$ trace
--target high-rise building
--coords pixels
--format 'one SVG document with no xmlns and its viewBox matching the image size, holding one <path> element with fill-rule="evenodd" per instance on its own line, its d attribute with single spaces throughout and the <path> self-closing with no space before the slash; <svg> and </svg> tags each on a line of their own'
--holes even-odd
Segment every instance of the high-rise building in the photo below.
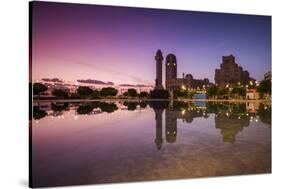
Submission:
<svg viewBox="0 0 281 189">
<path fill-rule="evenodd" d="M 162 53 L 160 49 L 158 49 L 156 53 L 155 59 L 156 61 L 156 74 L 155 85 L 155 89 L 163 89 L 162 80 L 162 64 L 163 58 Z"/>
<path fill-rule="evenodd" d="M 174 85 L 177 79 L 177 63 L 176 56 L 173 54 L 168 54 L 166 58 L 166 82 L 165 84 L 167 89 L 174 89 Z"/>
<path fill-rule="evenodd" d="M 235 57 L 232 55 L 228 55 L 230 56 L 223 56 L 222 59 L 222 63 L 220 64 L 220 68 L 215 70 L 215 82 L 218 86 L 223 87 L 229 86 L 233 86 L 238 84 L 245 85 L 249 84 L 250 80 L 255 80 L 251 78 L 250 79 L 249 72 L 246 70 L 245 70 L 235 62 Z"/>
</svg>

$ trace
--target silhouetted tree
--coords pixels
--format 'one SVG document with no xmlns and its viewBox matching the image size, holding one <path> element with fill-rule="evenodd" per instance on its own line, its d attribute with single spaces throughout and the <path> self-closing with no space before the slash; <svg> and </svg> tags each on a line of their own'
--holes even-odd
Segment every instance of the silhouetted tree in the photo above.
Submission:
<svg viewBox="0 0 281 189">
<path fill-rule="evenodd" d="M 86 86 L 79 86 L 79 89 L 78 87 L 77 91 L 80 96 L 80 97 L 84 98 L 88 98 L 93 92 L 94 91 L 90 88 Z"/>
<path fill-rule="evenodd" d="M 55 89 L 52 91 L 52 95 L 56 97 L 57 98 L 63 99 L 67 99 L 69 96 L 67 91 L 62 89 Z"/>
<path fill-rule="evenodd" d="M 119 91 L 112 87 L 105 87 L 107 88 L 102 88 L 100 92 L 100 95 L 104 97 L 111 96 L 116 96 L 118 92 Z"/>
<path fill-rule="evenodd" d="M 136 89 L 132 88 L 131 88 L 129 89 L 128 90 L 128 96 L 132 97 L 136 97 L 137 96 L 137 92 Z"/>
<path fill-rule="evenodd" d="M 100 92 L 97 90 L 93 90 L 92 94 L 90 96 L 91 99 L 100 99 Z"/>
<path fill-rule="evenodd" d="M 34 95 L 38 95 L 38 100 L 40 98 L 40 94 L 43 92 L 44 92 L 48 89 L 47 86 L 43 85 L 45 84 L 39 83 L 34 83 L 33 86 L 33 93 Z"/>
<path fill-rule="evenodd" d="M 141 93 L 140 91 L 139 97 L 142 98 L 147 98 L 149 96 L 148 92 L 142 91 Z"/>
<path fill-rule="evenodd" d="M 124 92 L 123 94 L 124 96 L 128 96 L 128 92 Z"/>
<path fill-rule="evenodd" d="M 77 93 L 70 93 L 69 97 L 72 99 L 80 99 L 80 95 Z"/>
</svg>

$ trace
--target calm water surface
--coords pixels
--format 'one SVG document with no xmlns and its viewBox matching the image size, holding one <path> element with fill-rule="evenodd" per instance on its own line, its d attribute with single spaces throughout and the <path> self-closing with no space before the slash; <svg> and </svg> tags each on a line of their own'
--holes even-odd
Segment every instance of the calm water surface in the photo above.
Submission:
<svg viewBox="0 0 281 189">
<path fill-rule="evenodd" d="M 187 178 L 248 174 L 271 173 L 271 105 L 258 103 L 227 103 L 183 102 L 179 101 L 169 102 L 145 102 L 105 101 L 107 102 L 71 103 L 44 103 L 34 104 L 32 123 L 30 127 L 32 147 L 32 178 L 34 187 L 121 182 Z"/>
</svg>

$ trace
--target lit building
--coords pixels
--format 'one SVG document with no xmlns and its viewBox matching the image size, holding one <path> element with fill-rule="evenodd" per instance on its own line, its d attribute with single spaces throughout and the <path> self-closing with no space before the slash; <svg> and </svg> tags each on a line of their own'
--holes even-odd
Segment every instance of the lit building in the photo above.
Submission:
<svg viewBox="0 0 281 189">
<path fill-rule="evenodd" d="M 222 58 L 222 62 L 220 66 L 220 68 L 215 70 L 215 82 L 217 85 L 221 87 L 234 86 L 238 84 L 245 85 L 249 84 L 250 81 L 254 82 L 255 81 L 252 77 L 251 79 L 249 73 L 247 70 L 245 70 L 235 62 L 235 57 L 232 55 L 228 55 L 230 56 L 223 56 Z"/>
<path fill-rule="evenodd" d="M 259 94 L 256 89 L 248 89 L 246 93 L 246 99 L 249 100 L 255 100 L 259 99 Z"/>
</svg>

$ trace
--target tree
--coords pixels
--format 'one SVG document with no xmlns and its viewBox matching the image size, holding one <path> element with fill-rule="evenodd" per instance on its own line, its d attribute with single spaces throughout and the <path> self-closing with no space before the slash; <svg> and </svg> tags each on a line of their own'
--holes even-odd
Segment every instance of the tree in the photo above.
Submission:
<svg viewBox="0 0 281 189">
<path fill-rule="evenodd" d="M 67 99 L 69 96 L 67 92 L 67 91 L 60 89 L 55 89 L 52 91 L 52 95 L 58 98 L 63 99 Z"/>
<path fill-rule="evenodd" d="M 271 95 L 271 80 L 263 80 L 262 82 L 261 80 L 259 87 L 258 86 L 257 90 L 259 93 L 261 97 L 262 98 L 264 94 L 268 94 Z"/>
<path fill-rule="evenodd" d="M 45 84 L 39 83 L 34 83 L 33 86 L 33 93 L 34 95 L 38 95 L 38 100 L 40 98 L 40 94 L 43 92 L 44 92 L 48 89 L 47 86 L 43 85 Z"/>
<path fill-rule="evenodd" d="M 93 91 L 90 96 L 91 99 L 99 99 L 100 97 L 100 92 L 97 90 L 93 90 Z"/>
<path fill-rule="evenodd" d="M 207 89 L 207 96 L 210 97 L 216 97 L 218 94 L 219 88 L 217 86 L 213 86 Z"/>
<path fill-rule="evenodd" d="M 132 97 L 136 97 L 137 96 L 137 92 L 136 89 L 132 88 L 131 88 L 129 89 L 128 90 L 128 96 Z"/>
<path fill-rule="evenodd" d="M 148 92 L 142 91 L 141 93 L 140 91 L 139 97 L 142 98 L 147 98 L 149 96 Z"/>
<path fill-rule="evenodd" d="M 107 88 L 102 88 L 100 92 L 100 95 L 104 97 L 111 96 L 116 96 L 118 92 L 119 91 L 112 87 L 105 87 Z"/>
<path fill-rule="evenodd" d="M 174 93 L 175 97 L 188 97 L 188 91 L 186 90 L 175 90 Z"/>
<path fill-rule="evenodd" d="M 218 94 L 219 96 L 224 98 L 225 96 L 229 94 L 229 93 L 228 89 L 224 88 L 222 88 L 218 90 Z"/>
<path fill-rule="evenodd" d="M 158 99 L 156 98 L 161 99 L 165 99 L 169 98 L 169 92 L 167 90 L 161 89 L 155 89 L 151 91 L 150 94 L 151 98 Z"/>
<path fill-rule="evenodd" d="M 86 86 L 79 86 L 79 89 L 78 87 L 77 91 L 80 97 L 85 98 L 89 97 L 93 92 L 94 91 L 90 88 Z"/>
<path fill-rule="evenodd" d="M 246 95 L 246 88 L 244 87 L 234 87 L 231 92 L 231 94 L 235 96 L 235 97 L 239 96 L 238 97 L 242 96 L 245 97 Z"/>
</svg>

